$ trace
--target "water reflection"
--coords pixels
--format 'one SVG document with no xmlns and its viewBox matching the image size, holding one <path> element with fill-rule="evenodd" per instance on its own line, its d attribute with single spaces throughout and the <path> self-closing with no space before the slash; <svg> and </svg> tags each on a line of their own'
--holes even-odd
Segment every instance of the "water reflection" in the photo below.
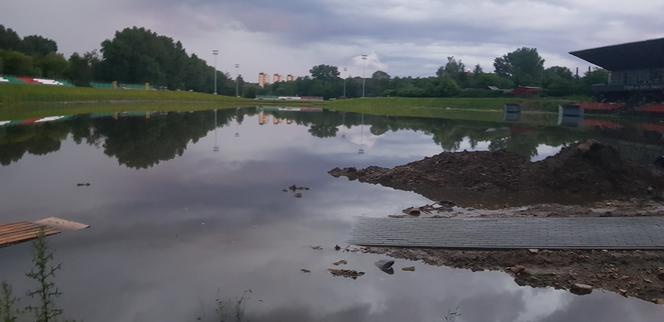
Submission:
<svg viewBox="0 0 664 322">
<path fill-rule="evenodd" d="M 459 308 L 463 321 L 660 321 L 663 309 L 649 303 L 599 291 L 582 298 L 559 290 L 519 287 L 508 274 L 441 268 L 400 260 L 392 277 L 380 272 L 373 264 L 380 256 L 338 252 L 331 247 L 344 243 L 355 216 L 384 216 L 412 205 L 423 204 L 429 201 L 413 193 L 334 179 L 326 173 L 332 167 L 403 164 L 446 149 L 495 149 L 503 147 L 538 157 L 553 154 L 559 145 L 589 136 L 614 139 L 638 150 L 663 142 L 635 125 L 626 124 L 621 128 L 572 130 L 554 127 L 535 127 L 525 123 L 480 122 L 365 115 L 349 113 L 219 109 L 204 112 L 97 115 L 80 116 L 32 126 L 6 126 L 0 129 L 0 153 L 4 167 L 0 167 L 0 223 L 57 216 L 93 225 L 87 232 L 60 235 L 50 240 L 64 268 L 57 281 L 64 292 L 62 303 L 68 317 L 90 321 L 192 321 L 201 316 L 209 322 L 214 316 L 214 299 L 219 291 L 226 297 L 239 296 L 245 289 L 253 289 L 253 301 L 247 304 L 247 317 L 253 321 L 438 321 L 451 309 Z M 28 244 L 0 249 L 0 279 L 12 281 L 16 290 L 28 289 L 23 277 L 31 262 Z M 327 269 L 340 258 L 349 261 L 348 268 L 368 272 L 356 281 L 331 277 Z M 281 189 L 293 185 L 312 187 L 299 200 Z M 93 185 L 82 190 L 74 185 L 82 179 Z M 401 272 L 400 267 L 416 265 L 416 273 Z M 310 245 L 323 245 L 324 251 L 311 250 Z M 309 275 L 301 272 L 302 267 L 313 271 Z M 219 145 L 219 153 L 210 152 Z M 357 155 L 359 147 L 367 151 Z"/>
<path fill-rule="evenodd" d="M 240 138 L 240 129 L 245 116 L 258 115 L 258 124 L 262 126 L 288 126 L 292 124 L 307 126 L 309 135 L 319 138 L 346 137 L 353 127 L 359 127 L 358 155 L 364 154 L 367 148 L 365 140 L 370 141 L 387 133 L 408 130 L 420 132 L 430 136 L 445 151 L 459 151 L 465 142 L 472 151 L 487 141 L 489 150 L 505 149 L 537 160 L 544 157 L 541 153 L 543 146 L 560 147 L 588 138 L 619 140 L 621 145 L 641 144 L 641 149 L 652 150 L 640 159 L 650 159 L 662 151 L 657 146 L 664 144 L 664 125 L 655 121 L 640 123 L 619 123 L 614 120 L 589 119 L 572 112 L 559 114 L 558 124 L 562 126 L 532 126 L 526 121 L 516 122 L 524 118 L 521 111 L 505 111 L 505 123 L 382 116 L 322 111 L 295 111 L 291 109 L 265 108 L 261 109 L 229 109 L 184 113 L 129 113 L 102 115 L 85 115 L 52 120 L 57 122 L 31 123 L 14 125 L 8 124 L 0 128 L 0 164 L 8 165 L 19 160 L 26 154 L 43 155 L 60 150 L 61 142 L 71 135 L 76 144 L 84 143 L 101 147 L 106 155 L 114 157 L 122 164 L 131 168 L 148 168 L 184 154 L 188 144 L 194 143 L 214 130 L 214 142 L 211 148 L 213 152 L 219 152 L 218 128 L 234 127 L 233 137 Z M 369 136 L 365 135 L 365 126 L 369 126 Z M 581 128 L 574 131 L 568 130 L 563 127 Z"/>
</svg>

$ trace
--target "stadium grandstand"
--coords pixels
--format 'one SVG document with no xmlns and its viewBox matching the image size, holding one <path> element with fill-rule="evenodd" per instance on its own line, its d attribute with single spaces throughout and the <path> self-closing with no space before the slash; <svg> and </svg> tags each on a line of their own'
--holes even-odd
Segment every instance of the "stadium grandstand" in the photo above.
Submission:
<svg viewBox="0 0 664 322">
<path fill-rule="evenodd" d="M 570 54 L 610 71 L 608 84 L 593 84 L 593 91 L 600 100 L 611 102 L 627 102 L 633 104 L 643 104 L 649 102 L 659 102 L 664 101 L 664 38 L 648 40 L 570 52 Z"/>
</svg>

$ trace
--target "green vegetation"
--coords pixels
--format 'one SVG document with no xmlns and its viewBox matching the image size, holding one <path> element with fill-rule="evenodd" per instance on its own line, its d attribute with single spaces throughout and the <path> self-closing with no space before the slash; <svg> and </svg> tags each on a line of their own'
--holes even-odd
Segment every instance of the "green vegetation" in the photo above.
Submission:
<svg viewBox="0 0 664 322">
<path fill-rule="evenodd" d="M 0 286 L 0 322 L 16 322 L 17 320 L 18 311 L 16 308 L 17 299 L 14 297 L 12 288 L 7 282 L 2 282 Z"/>
<path fill-rule="evenodd" d="M 62 54 L 57 53 L 58 47 L 56 41 L 36 35 L 21 37 L 13 30 L 0 25 L 0 74 L 61 79 L 65 78 L 79 86 L 90 86 L 92 81 L 113 82 L 136 84 L 150 83 L 154 87 L 162 89 L 193 91 L 208 93 L 214 92 L 213 81 L 215 74 L 218 80 L 218 90 L 222 93 L 235 93 L 235 82 L 229 75 L 216 70 L 194 54 L 188 54 L 181 43 L 165 36 L 159 35 L 147 29 L 134 27 L 125 29 L 116 33 L 113 39 L 102 41 L 100 50 L 101 56 L 96 50 L 82 54 L 74 53 L 67 60 Z M 236 81 L 243 82 L 240 76 Z"/>
<path fill-rule="evenodd" d="M 257 102 L 253 100 L 192 92 L 120 90 L 21 85 L 0 85 L 0 120 L 14 120 L 36 118 L 57 115 L 72 115 L 92 113 L 111 113 L 131 111 L 141 112 L 158 111 L 187 111 L 244 107 L 260 105 L 284 105 L 307 106 L 315 105 L 334 110 L 349 112 L 360 112 L 379 115 L 441 117 L 451 114 L 480 111 L 477 115 L 488 115 L 487 112 L 500 114 L 504 105 L 510 103 L 521 103 L 527 110 L 556 112 L 559 104 L 590 99 L 582 96 L 562 99 L 554 98 L 535 98 L 531 99 L 503 98 L 367 98 L 336 100 L 321 103 L 301 102 Z"/>
<path fill-rule="evenodd" d="M 213 93 L 213 78 L 217 75 L 219 93 L 235 93 L 236 82 L 240 91 L 239 96 L 253 98 L 258 95 L 295 96 L 318 96 L 326 98 L 349 97 L 476 97 L 489 98 L 510 97 L 509 91 L 516 86 L 543 86 L 545 96 L 562 97 L 574 95 L 591 95 L 591 85 L 608 81 L 608 73 L 603 70 L 588 71 L 583 77 L 574 74 L 567 67 L 555 66 L 545 69 L 544 60 L 535 48 L 521 48 L 494 59 L 495 72 L 484 72 L 478 64 L 471 70 L 460 60 L 450 57 L 429 77 L 392 77 L 384 71 L 376 71 L 367 79 L 341 74 L 336 66 L 323 64 L 312 67 L 310 71 L 311 76 L 300 77 L 292 81 L 274 83 L 262 89 L 253 83 L 246 84 L 240 75 L 235 80 L 228 74 L 217 70 L 195 55 L 187 53 L 182 43 L 144 28 L 132 27 L 116 32 L 113 39 L 106 40 L 101 43 L 99 52 L 75 53 L 67 59 L 57 52 L 57 43 L 50 39 L 35 35 L 22 38 L 13 30 L 0 25 L 0 74 L 67 79 L 77 86 L 90 86 L 99 81 L 110 87 L 110 81 L 126 85 L 149 83 L 153 88 Z"/>
<path fill-rule="evenodd" d="M 62 315 L 63 311 L 56 307 L 55 300 L 62 294 L 58 289 L 53 281 L 56 272 L 61 269 L 61 264 L 53 265 L 52 263 L 54 258 L 46 243 L 43 228 L 38 237 L 33 244 L 33 269 L 25 275 L 39 284 L 37 288 L 28 292 L 29 296 L 37 301 L 36 306 L 28 306 L 25 310 L 34 314 L 36 322 L 44 322 L 55 321 L 58 316 Z"/>
<path fill-rule="evenodd" d="M 48 247 L 43 229 L 42 230 L 32 245 L 33 256 L 32 260 L 33 264 L 32 270 L 25 275 L 37 283 L 37 287 L 26 294 L 35 302 L 27 306 L 24 310 L 20 310 L 15 307 L 19 300 L 14 297 L 12 287 L 6 282 L 1 282 L 0 297 L 0 322 L 14 322 L 19 320 L 23 321 L 22 315 L 26 313 L 34 313 L 34 322 L 51 322 L 58 321 L 63 311 L 57 307 L 55 302 L 62 294 L 54 283 L 55 273 L 61 269 L 61 264 L 53 265 L 54 258 L 53 253 Z"/>
<path fill-rule="evenodd" d="M 182 91 L 173 91 L 119 90 L 86 88 L 82 87 L 76 88 L 60 87 L 56 86 L 20 85 L 0 85 L 0 103 L 7 104 L 11 103 L 50 102 L 85 102 L 116 101 L 120 100 L 129 101 L 201 101 L 225 103 L 235 103 L 248 102 L 251 100 L 226 96 Z"/>
<path fill-rule="evenodd" d="M 588 98 L 580 97 L 576 97 L 572 99 L 556 99 L 550 98 L 530 99 L 508 98 L 372 98 L 339 100 L 331 101 L 325 103 L 325 107 L 342 111 L 360 112 L 382 114 L 391 114 L 397 110 L 412 109 L 422 109 L 424 108 L 433 110 L 450 109 L 459 109 L 471 111 L 502 110 L 505 104 L 516 103 L 523 105 L 528 110 L 548 111 L 555 112 L 559 105 L 575 101 L 585 100 Z"/>
<path fill-rule="evenodd" d="M 512 96 L 509 90 L 517 86 L 534 86 L 543 88 L 543 96 L 558 97 L 580 95 L 590 96 L 592 84 L 606 83 L 608 79 L 608 72 L 600 69 L 588 71 L 583 77 L 575 75 L 567 67 L 555 66 L 545 69 L 544 60 L 535 48 L 520 48 L 494 60 L 495 73 L 487 73 L 477 64 L 471 72 L 462 61 L 447 56 L 447 62 L 436 70 L 434 77 L 392 77 L 384 71 L 376 71 L 366 81 L 359 77 L 341 76 L 336 66 L 324 65 L 314 66 L 310 71 L 311 77 L 302 77 L 290 82 L 279 82 L 257 90 L 257 95 L 272 95 L 289 96 L 293 95 L 320 96 L 325 98 L 346 97 L 354 98 L 361 97 L 364 89 L 366 97 L 409 97 L 446 98 L 452 97 L 477 98 L 507 98 Z"/>
</svg>

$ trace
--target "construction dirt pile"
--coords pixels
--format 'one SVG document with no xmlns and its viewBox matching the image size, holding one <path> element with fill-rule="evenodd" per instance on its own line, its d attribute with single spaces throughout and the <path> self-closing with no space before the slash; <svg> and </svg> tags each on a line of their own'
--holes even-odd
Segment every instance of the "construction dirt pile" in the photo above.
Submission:
<svg viewBox="0 0 664 322">
<path fill-rule="evenodd" d="M 330 171 L 331 175 L 418 193 L 434 201 L 428 205 L 407 208 L 398 214 L 385 214 L 393 218 L 419 218 L 548 217 L 664 216 L 664 171 L 655 165 L 643 165 L 624 160 L 615 148 L 595 141 L 588 141 L 565 149 L 558 154 L 536 163 L 517 154 L 504 151 L 443 153 L 391 169 L 379 167 L 334 169 Z M 596 288 L 612 291 L 627 297 L 635 297 L 664 305 L 664 251 L 559 250 L 475 250 L 372 247 L 363 247 L 361 251 L 412 260 L 421 260 L 428 264 L 478 270 L 498 270 L 511 274 L 519 285 L 566 289 L 579 294 L 586 294 Z"/>
<path fill-rule="evenodd" d="M 595 141 L 589 141 L 564 149 L 558 154 L 538 162 L 532 162 L 519 154 L 504 151 L 443 153 L 391 169 L 372 166 L 365 169 L 345 168 L 335 168 L 328 173 L 336 177 L 344 176 L 352 180 L 377 184 L 402 190 L 413 191 L 433 200 L 451 202 L 460 206 L 490 209 L 545 203 L 582 204 L 603 200 L 622 200 L 635 197 L 660 199 L 664 198 L 664 172 L 654 166 L 642 165 L 623 160 L 615 148 Z"/>
</svg>

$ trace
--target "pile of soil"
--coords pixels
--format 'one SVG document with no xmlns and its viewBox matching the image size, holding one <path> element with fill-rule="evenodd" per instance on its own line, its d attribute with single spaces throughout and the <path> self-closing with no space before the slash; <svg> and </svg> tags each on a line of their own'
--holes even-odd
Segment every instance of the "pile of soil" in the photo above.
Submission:
<svg viewBox="0 0 664 322">
<path fill-rule="evenodd" d="M 354 168 L 334 169 L 328 173 L 336 177 L 344 176 L 352 180 L 377 184 L 402 190 L 413 191 L 433 200 L 446 200 L 467 207 L 476 207 L 493 209 L 542 203 L 580 204 L 611 199 L 623 199 L 631 197 L 653 197 L 662 198 L 662 190 L 664 186 L 664 173 L 653 166 L 646 166 L 623 160 L 615 148 L 595 141 L 589 141 L 562 150 L 559 154 L 538 162 L 533 162 L 518 154 L 505 151 L 485 152 L 469 152 L 443 153 L 391 169 L 373 166 L 359 170 Z"/>
<path fill-rule="evenodd" d="M 391 257 L 412 260 L 421 260 L 431 265 L 470 269 L 474 271 L 494 270 L 506 272 L 514 277 L 516 284 L 537 287 L 550 287 L 574 291 L 575 284 L 583 284 L 618 293 L 626 297 L 634 297 L 664 305 L 664 251 L 620 251 L 534 250 L 515 250 L 469 251 L 438 249 L 396 248 L 364 247 L 363 251 L 369 253 L 383 254 Z"/>
</svg>

